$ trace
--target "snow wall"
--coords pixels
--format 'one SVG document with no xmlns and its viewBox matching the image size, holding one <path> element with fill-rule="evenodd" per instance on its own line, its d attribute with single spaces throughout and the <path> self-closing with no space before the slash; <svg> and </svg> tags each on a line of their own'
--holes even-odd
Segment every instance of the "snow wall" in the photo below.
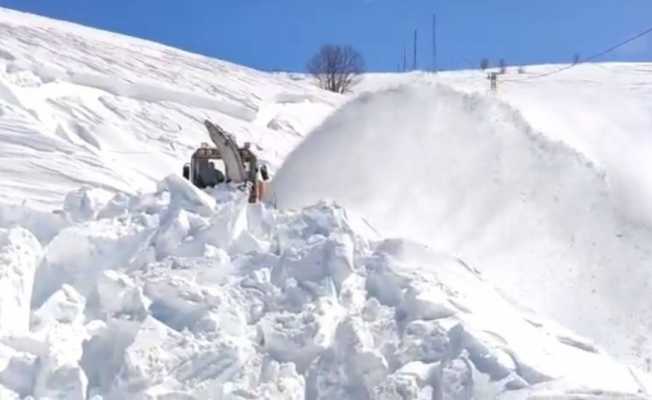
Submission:
<svg viewBox="0 0 652 400">
<path fill-rule="evenodd" d="M 649 350 L 645 335 L 652 331 L 651 306 L 639 300 L 649 293 L 651 278 L 652 231 L 643 224 L 630 224 L 631 212 L 610 192 L 607 177 L 578 153 L 560 142 L 553 142 L 535 131 L 516 110 L 492 97 L 462 94 L 442 85 L 402 86 L 382 92 L 363 95 L 343 107 L 311 134 L 288 158 L 275 177 L 272 196 L 280 207 L 300 207 L 327 197 L 362 214 L 385 235 L 410 238 L 427 243 L 436 250 L 456 254 L 481 270 L 517 302 L 553 317 L 596 340 L 610 351 L 630 360 L 641 360 Z"/>
</svg>

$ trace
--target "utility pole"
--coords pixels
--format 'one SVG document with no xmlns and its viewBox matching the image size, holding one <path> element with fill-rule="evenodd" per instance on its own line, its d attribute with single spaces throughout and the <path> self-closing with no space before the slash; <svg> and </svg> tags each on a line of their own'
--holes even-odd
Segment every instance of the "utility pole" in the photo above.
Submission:
<svg viewBox="0 0 652 400">
<path fill-rule="evenodd" d="M 405 46 L 403 47 L 403 51 L 402 58 L 403 56 L 402 65 L 402 71 L 405 72 L 406 72 L 407 68 L 407 51 Z"/>
<path fill-rule="evenodd" d="M 417 53 L 418 35 L 418 31 L 416 28 L 414 31 L 414 45 L 413 64 L 413 70 L 417 70 Z"/>
<path fill-rule="evenodd" d="M 438 71 L 437 62 L 437 30 L 436 32 L 437 22 L 436 15 L 434 12 L 433 15 L 432 27 L 433 39 L 433 63 L 432 68 L 435 73 Z"/>
</svg>

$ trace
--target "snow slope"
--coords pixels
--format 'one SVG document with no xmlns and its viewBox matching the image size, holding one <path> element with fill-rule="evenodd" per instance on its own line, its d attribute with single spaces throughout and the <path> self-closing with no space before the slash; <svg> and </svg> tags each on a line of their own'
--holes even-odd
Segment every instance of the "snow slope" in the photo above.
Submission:
<svg viewBox="0 0 652 400">
<path fill-rule="evenodd" d="M 3 9 L 0 13 L 0 122 L 1 201 L 10 204 L 27 202 L 31 208 L 46 210 L 57 208 L 67 192 L 86 185 L 133 193 L 140 189 L 153 190 L 156 182 L 169 174 L 178 172 L 182 163 L 200 143 L 209 140 L 202 123 L 205 118 L 211 119 L 236 135 L 241 142 L 250 141 L 256 144 L 269 162 L 275 167 L 289 150 L 339 102 L 338 96 L 329 96 L 311 85 L 281 74 L 273 75 L 188 53 L 153 43 Z"/>
<path fill-rule="evenodd" d="M 582 121 L 562 131 L 532 128 L 545 104 L 524 93 L 499 100 L 460 92 L 483 91 L 483 77 L 471 71 L 433 77 L 421 74 L 369 76 L 360 90 L 373 92 L 360 97 L 331 95 L 315 88 L 305 77 L 260 72 L 148 42 L 16 12 L 0 9 L 0 390 L 0 398 L 131 399 L 411 399 L 530 398 L 649 399 L 652 378 L 611 358 L 603 349 L 629 357 L 619 346 L 640 345 L 634 360 L 644 363 L 646 341 L 623 333 L 650 334 L 645 308 L 629 300 L 645 298 L 647 251 L 646 208 L 631 200 L 635 184 L 648 187 L 600 146 L 598 133 L 585 141 L 574 135 Z M 242 142 L 252 141 L 275 170 L 309 131 L 319 126 L 285 163 L 274 183 L 278 205 L 307 205 L 304 209 L 284 210 L 247 205 L 243 193 L 231 187 L 199 192 L 177 175 L 194 148 L 207 138 L 202 123 L 206 117 L 222 125 Z M 597 340 L 583 338 L 521 307 L 522 303 L 561 320 Z M 577 279 L 565 281 L 560 266 L 572 265 Z M 485 271 L 504 290 L 498 291 L 475 268 Z M 630 270 L 614 274 L 617 255 Z M 356 212 L 321 200 L 333 197 Z"/>
</svg>

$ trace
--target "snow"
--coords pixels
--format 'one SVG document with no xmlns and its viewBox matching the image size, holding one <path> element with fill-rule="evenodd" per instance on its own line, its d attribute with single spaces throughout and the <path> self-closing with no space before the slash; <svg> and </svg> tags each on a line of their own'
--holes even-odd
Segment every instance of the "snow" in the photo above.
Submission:
<svg viewBox="0 0 652 400">
<path fill-rule="evenodd" d="M 265 73 L 144 41 L 0 8 L 0 379 L 0 398 L 56 399 L 309 399 L 638 399 L 651 398 L 652 376 L 620 361 L 644 365 L 649 353 L 650 311 L 648 303 L 650 238 L 649 181 L 641 169 L 649 165 L 650 96 L 640 64 L 583 66 L 563 77 L 525 83 L 502 83 L 497 95 L 487 95 L 484 75 L 474 71 L 431 74 L 368 75 L 352 97 L 324 93 L 303 75 Z M 276 174 L 269 203 L 251 205 L 243 189 L 229 185 L 200 191 L 180 177 L 181 166 L 200 143 L 209 140 L 202 123 L 207 117 L 234 133 L 239 143 L 249 142 Z M 555 66 L 528 67 L 530 75 Z M 554 317 L 583 335 L 563 327 L 547 317 Z"/>
<path fill-rule="evenodd" d="M 325 94 L 309 82 L 293 79 L 283 74 L 268 74 L 144 41 L 3 9 L 0 13 L 0 32 L 3 55 L 0 59 L 0 139 L 4 145 L 0 154 L 3 160 L 1 203 L 17 205 L 25 202 L 31 209 L 48 210 L 58 208 L 65 195 L 83 185 L 117 192 L 135 193 L 141 190 L 153 190 L 155 185 L 166 176 L 180 171 L 180 160 L 188 160 L 196 145 L 208 141 L 203 122 L 207 118 L 217 122 L 243 142 L 251 142 L 263 150 L 264 160 L 277 167 L 286 153 L 339 103 L 339 96 Z M 28 181 L 20 177 L 30 175 Z"/>
<path fill-rule="evenodd" d="M 29 315 L 35 272 L 41 259 L 42 249 L 36 238 L 28 230 L 18 227 L 10 229 L 0 229 L 0 291 L 1 295 L 0 300 L 0 335 L 22 334 L 29 330 Z"/>
<path fill-rule="evenodd" d="M 623 177 L 611 174 L 569 144 L 552 138 L 534 128 L 519 110 L 500 99 L 478 93 L 465 93 L 441 84 L 423 81 L 363 94 L 346 104 L 330 117 L 291 153 L 275 177 L 271 199 L 281 207 L 302 207 L 325 198 L 331 199 L 363 215 L 386 236 L 407 237 L 427 243 L 440 252 L 455 254 L 479 269 L 521 304 L 551 316 L 593 338 L 609 350 L 635 362 L 640 354 L 632 356 L 632 342 L 649 332 L 652 313 L 648 303 L 639 299 L 647 295 L 652 279 L 649 267 L 651 260 L 652 226 L 642 217 L 633 223 L 630 202 L 623 202 L 622 186 L 611 184 Z M 637 194 L 640 203 L 646 203 L 644 193 L 649 182 L 648 174 L 628 172 L 644 191 Z M 641 339 L 645 350 L 650 346 L 646 339 Z M 652 148 L 639 145 L 642 153 Z"/>
<path fill-rule="evenodd" d="M 477 272 L 456 258 L 439 253 L 424 245 L 403 239 L 381 239 L 374 233 L 356 231 L 362 218 L 334 204 L 322 202 L 302 210 L 279 210 L 262 205 L 249 205 L 246 192 L 228 186 L 201 193 L 214 204 L 211 210 L 186 200 L 193 187 L 181 179 L 175 187 L 167 177 L 156 192 L 131 199 L 125 215 L 72 223 L 61 230 L 47 247 L 39 271 L 58 270 L 59 281 L 48 279 L 43 302 L 32 312 L 30 330 L 0 337 L 3 365 L 0 383 L 15 393 L 43 398 L 135 398 L 242 399 L 246 398 L 369 399 L 417 398 L 468 399 L 486 389 L 476 383 L 475 375 L 483 376 L 496 393 L 555 391 L 593 390 L 633 395 L 646 390 L 644 374 L 622 365 L 588 342 L 543 319 L 535 321 L 508 301 Z M 185 215 L 186 229 L 174 229 L 179 246 L 173 247 L 159 238 L 170 230 L 169 215 Z M 205 235 L 224 226 L 241 226 L 222 232 L 222 245 L 209 245 Z M 242 250 L 240 239 L 244 235 L 266 245 Z"/>
</svg>

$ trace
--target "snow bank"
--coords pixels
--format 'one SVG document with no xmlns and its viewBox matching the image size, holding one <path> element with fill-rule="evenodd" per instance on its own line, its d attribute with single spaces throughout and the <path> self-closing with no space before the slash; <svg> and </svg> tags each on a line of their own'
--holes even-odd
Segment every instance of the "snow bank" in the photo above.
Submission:
<svg viewBox="0 0 652 400">
<path fill-rule="evenodd" d="M 630 344 L 649 331 L 652 309 L 640 299 L 648 290 L 652 277 L 649 268 L 652 233 L 649 229 L 632 226 L 621 216 L 603 175 L 585 158 L 560 142 L 553 142 L 534 131 L 517 111 L 491 97 L 463 94 L 440 85 L 405 86 L 378 93 L 362 95 L 339 110 L 305 140 L 288 158 L 274 179 L 272 200 L 282 207 L 295 207 L 330 198 L 364 215 L 386 235 L 406 237 L 426 241 L 437 250 L 458 255 L 479 268 L 521 303 L 564 322 L 620 355 L 628 353 Z"/>
</svg>

